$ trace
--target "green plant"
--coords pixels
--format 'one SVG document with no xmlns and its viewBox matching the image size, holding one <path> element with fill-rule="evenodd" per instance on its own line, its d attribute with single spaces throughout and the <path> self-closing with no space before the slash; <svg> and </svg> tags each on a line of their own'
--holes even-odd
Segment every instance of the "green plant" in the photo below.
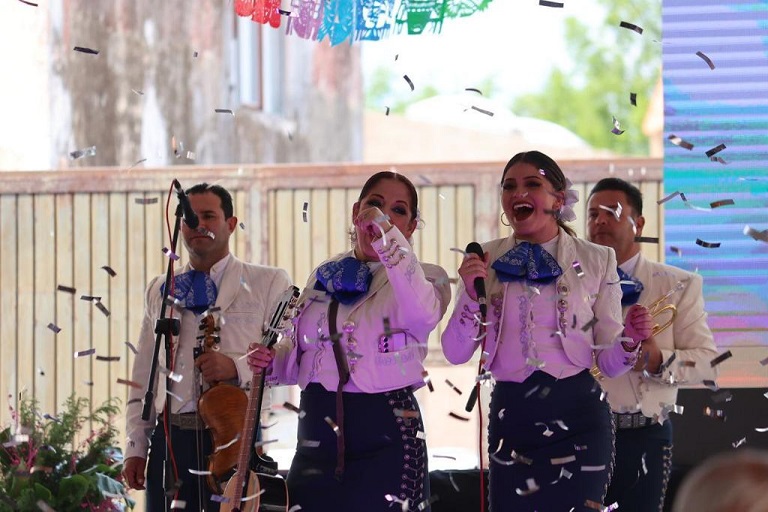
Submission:
<svg viewBox="0 0 768 512">
<path fill-rule="evenodd" d="M 132 508 L 135 503 L 124 494 L 126 490 L 121 480 L 122 452 L 116 445 L 117 431 L 113 424 L 113 417 L 120 412 L 118 399 L 111 399 L 91 411 L 89 400 L 72 395 L 66 400 L 62 412 L 56 417 L 40 413 L 38 401 L 21 395 L 17 409 L 11 409 L 14 425 L 0 432 L 0 512 L 15 510 L 30 511 L 122 511 L 127 506 Z M 82 441 L 78 441 L 85 426 L 91 426 L 92 430 Z"/>
</svg>

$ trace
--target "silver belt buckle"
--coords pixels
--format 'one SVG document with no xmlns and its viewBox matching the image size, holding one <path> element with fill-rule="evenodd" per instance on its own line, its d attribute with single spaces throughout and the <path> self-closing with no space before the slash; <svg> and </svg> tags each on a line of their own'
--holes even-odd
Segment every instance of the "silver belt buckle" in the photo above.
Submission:
<svg viewBox="0 0 768 512">
<path fill-rule="evenodd" d="M 171 414 L 170 419 L 171 425 L 184 430 L 199 430 L 203 428 L 203 423 L 198 414 L 194 413 L 192 414 Z"/>
</svg>

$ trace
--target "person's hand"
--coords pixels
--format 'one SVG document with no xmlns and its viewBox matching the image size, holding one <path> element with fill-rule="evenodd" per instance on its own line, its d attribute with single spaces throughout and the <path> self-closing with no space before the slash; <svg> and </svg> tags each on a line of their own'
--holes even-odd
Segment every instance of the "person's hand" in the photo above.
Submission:
<svg viewBox="0 0 768 512">
<path fill-rule="evenodd" d="M 474 280 L 479 277 L 486 280 L 488 273 L 488 261 L 489 255 L 486 251 L 482 260 L 477 254 L 472 253 L 468 253 L 462 262 L 458 270 L 458 274 L 462 279 L 467 293 L 474 301 L 478 300 L 474 285 Z"/>
<path fill-rule="evenodd" d="M 210 351 L 199 356 L 195 361 L 195 366 L 200 369 L 204 380 L 208 383 L 219 382 L 234 379 L 238 377 L 237 368 L 232 358 L 218 352 Z"/>
<path fill-rule="evenodd" d="M 376 240 L 382 237 L 382 235 L 391 229 L 392 225 L 382 211 L 377 207 L 368 207 L 359 212 L 355 220 L 355 224 L 362 232 L 367 234 L 372 240 Z"/>
<path fill-rule="evenodd" d="M 248 364 L 254 374 L 255 375 L 259 375 L 263 370 L 269 366 L 274 357 L 275 353 L 274 349 L 270 348 L 258 343 L 252 343 L 249 347 L 249 351 L 247 359 Z"/>
<path fill-rule="evenodd" d="M 130 488 L 137 490 L 144 490 L 145 477 L 146 459 L 135 455 L 124 460 L 122 474 L 127 486 Z"/>
<path fill-rule="evenodd" d="M 634 304 L 629 309 L 626 315 L 625 322 L 624 334 L 634 340 L 635 344 L 639 343 L 651 336 L 653 325 L 653 319 L 646 307 L 639 304 Z"/>
</svg>

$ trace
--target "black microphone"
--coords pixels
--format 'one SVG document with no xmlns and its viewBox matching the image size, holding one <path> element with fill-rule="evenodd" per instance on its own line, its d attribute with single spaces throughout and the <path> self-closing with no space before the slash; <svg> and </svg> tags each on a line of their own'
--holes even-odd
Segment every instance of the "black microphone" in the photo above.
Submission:
<svg viewBox="0 0 768 512">
<path fill-rule="evenodd" d="M 473 283 L 478 300 L 480 312 L 482 317 L 482 320 L 485 321 L 487 310 L 487 305 L 486 292 L 484 280 L 480 277 L 476 277 Z M 467 245 L 465 252 L 469 254 L 475 254 L 479 256 L 482 261 L 484 257 L 484 253 L 480 244 L 476 242 L 472 242 Z"/>
<path fill-rule="evenodd" d="M 173 185 L 176 189 L 178 199 L 182 209 L 184 220 L 187 226 L 192 229 L 196 229 L 199 224 L 199 218 L 192 208 L 188 197 L 178 181 L 174 178 Z"/>
</svg>

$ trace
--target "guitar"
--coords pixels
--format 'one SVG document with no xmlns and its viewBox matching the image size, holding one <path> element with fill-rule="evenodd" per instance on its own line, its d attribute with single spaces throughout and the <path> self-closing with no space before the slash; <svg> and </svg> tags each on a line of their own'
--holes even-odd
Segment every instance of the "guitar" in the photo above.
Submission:
<svg viewBox="0 0 768 512">
<path fill-rule="evenodd" d="M 220 512 L 288 512 L 288 496 L 287 487 L 283 478 L 277 474 L 277 463 L 264 457 L 252 449 L 254 437 L 259 428 L 266 370 L 252 377 L 245 420 L 240 440 L 240 447 L 236 473 L 227 483 L 223 495 L 225 499 L 220 506 Z M 262 344 L 270 348 L 278 341 L 280 334 L 290 320 L 299 297 L 299 289 L 292 285 L 278 300 L 266 331 L 262 338 Z"/>
</svg>

